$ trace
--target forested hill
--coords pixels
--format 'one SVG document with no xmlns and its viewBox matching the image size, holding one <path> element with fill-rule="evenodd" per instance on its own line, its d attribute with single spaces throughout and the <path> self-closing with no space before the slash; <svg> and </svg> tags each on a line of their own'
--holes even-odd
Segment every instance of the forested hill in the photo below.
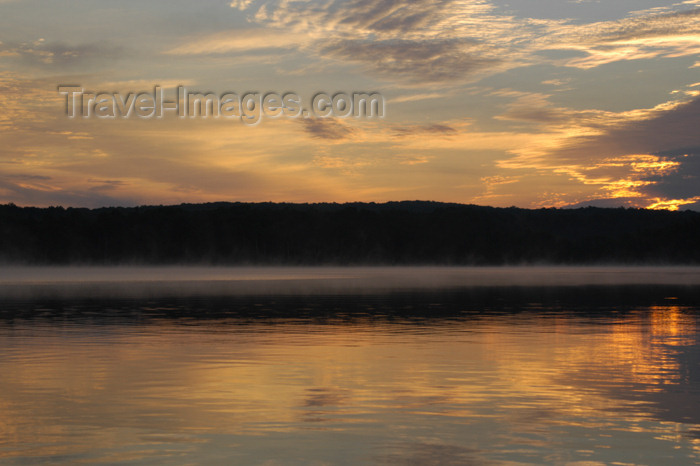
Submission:
<svg viewBox="0 0 700 466">
<path fill-rule="evenodd" d="M 222 203 L 88 209 L 76 208 L 34 208 L 0 204 L 0 263 L 56 264 L 395 264 L 449 264 L 453 265 L 639 263 L 658 264 L 700 264 L 700 213 L 691 211 L 677 212 L 617 208 L 543 209 L 498 208 L 416 201 L 412 202 L 329 204 Z"/>
</svg>

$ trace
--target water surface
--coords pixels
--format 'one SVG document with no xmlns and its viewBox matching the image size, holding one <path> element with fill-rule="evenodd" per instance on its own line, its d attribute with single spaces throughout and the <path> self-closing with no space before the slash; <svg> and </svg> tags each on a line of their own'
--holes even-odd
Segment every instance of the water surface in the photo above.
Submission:
<svg viewBox="0 0 700 466">
<path fill-rule="evenodd" d="M 327 293 L 168 293 L 161 287 L 158 295 L 114 296 L 47 292 L 36 296 L 7 292 L 0 306 L 0 464 L 544 464 L 699 464 L 700 460 L 700 295 L 695 285 L 578 284 L 574 285 L 438 287 L 409 290 L 376 288 L 372 293 Z"/>
</svg>

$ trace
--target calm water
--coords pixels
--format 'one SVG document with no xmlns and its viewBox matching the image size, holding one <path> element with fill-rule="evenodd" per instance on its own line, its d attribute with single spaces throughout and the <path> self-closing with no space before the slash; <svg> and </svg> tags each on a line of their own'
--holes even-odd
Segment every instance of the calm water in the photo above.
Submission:
<svg viewBox="0 0 700 466">
<path fill-rule="evenodd" d="M 122 297 L 107 294 L 61 293 L 42 284 L 29 290 L 6 292 L 0 303 L 0 464 L 427 464 L 700 464 L 700 291 L 696 285 L 490 286 L 341 293 L 278 294 L 201 292 L 187 294 L 172 292 L 178 285 Z"/>
</svg>

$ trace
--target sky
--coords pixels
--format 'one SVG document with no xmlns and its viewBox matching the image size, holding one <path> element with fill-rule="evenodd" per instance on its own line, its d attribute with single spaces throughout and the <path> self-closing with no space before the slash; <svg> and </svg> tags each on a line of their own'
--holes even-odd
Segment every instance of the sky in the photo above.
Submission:
<svg viewBox="0 0 700 466">
<path fill-rule="evenodd" d="M 0 0 L 0 204 L 89 207 L 224 201 L 327 202 L 426 200 L 528 208 L 593 206 L 700 209 L 700 0 L 362 0 L 106 1 Z M 66 85 L 123 96 L 159 87 L 174 98 L 176 86 L 212 94 L 296 93 L 305 109 L 315 93 L 377 92 L 385 99 L 384 117 L 295 117 L 263 118 L 255 125 L 233 118 L 179 118 L 173 113 L 160 118 L 123 118 L 67 117 L 66 98 L 57 88 Z"/>
</svg>

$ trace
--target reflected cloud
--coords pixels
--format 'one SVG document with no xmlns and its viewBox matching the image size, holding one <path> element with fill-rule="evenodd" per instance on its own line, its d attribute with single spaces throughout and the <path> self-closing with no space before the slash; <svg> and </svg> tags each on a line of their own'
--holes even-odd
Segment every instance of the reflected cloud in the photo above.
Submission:
<svg viewBox="0 0 700 466">
<path fill-rule="evenodd" d="M 331 388 L 309 388 L 307 391 L 307 395 L 304 402 L 304 407 L 316 407 L 337 406 L 343 404 L 346 397 L 339 390 Z"/>
<path fill-rule="evenodd" d="M 479 456 L 479 450 L 467 448 L 457 445 L 433 443 L 413 442 L 397 445 L 392 448 L 398 451 L 395 453 L 388 453 L 375 456 L 374 460 L 377 464 L 388 465 L 452 465 L 456 466 L 461 465 L 484 465 L 495 464 L 494 462 L 486 461 Z"/>
<path fill-rule="evenodd" d="M 696 416 L 699 345 L 695 309 L 679 305 L 640 306 L 636 311 L 550 308 L 539 302 L 528 309 L 463 314 L 464 302 L 439 301 L 446 308 L 436 312 L 434 295 L 404 301 L 417 306 L 406 310 L 396 298 L 353 298 L 344 295 L 336 300 L 259 297 L 235 300 L 174 302 L 170 300 L 125 301 L 103 302 L 64 302 L 62 312 L 41 303 L 25 316 L 0 320 L 0 335 L 22 335 L 21 339 L 3 338 L 0 423 L 11 445 L 42 438 L 47 442 L 33 453 L 36 457 L 81 452 L 119 459 L 118 445 L 132 445 L 146 457 L 162 455 L 161 448 L 186 448 L 194 455 L 216 448 L 242 443 L 239 454 L 255 455 L 259 446 L 274 441 L 278 450 L 286 448 L 279 438 L 291 439 L 296 448 L 313 435 L 332 434 L 336 440 L 324 445 L 334 451 L 350 438 L 356 454 L 383 464 L 501 462 L 526 458 L 534 462 L 602 459 L 599 452 L 610 452 L 621 432 L 657 451 L 693 457 L 691 438 L 700 421 Z M 556 439 L 576 439 L 576 451 L 560 448 Z M 92 428 L 74 439 L 77 428 L 88 423 Z M 27 454 L 6 448 L 0 456 Z M 308 310 L 300 315 L 295 306 Z"/>
</svg>

